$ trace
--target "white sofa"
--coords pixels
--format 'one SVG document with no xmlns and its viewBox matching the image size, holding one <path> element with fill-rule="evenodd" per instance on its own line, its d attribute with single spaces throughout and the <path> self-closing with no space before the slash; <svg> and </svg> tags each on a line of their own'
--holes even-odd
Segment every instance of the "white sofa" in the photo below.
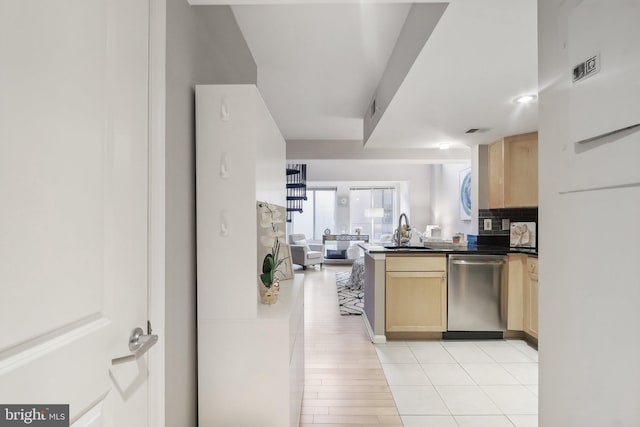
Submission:
<svg viewBox="0 0 640 427">
<path fill-rule="evenodd" d="M 325 248 L 323 244 L 312 244 L 308 243 L 304 234 L 291 234 L 289 237 L 289 241 L 292 257 L 292 263 L 300 265 L 305 269 L 310 265 L 315 265 L 319 264 L 322 269 Z"/>
</svg>

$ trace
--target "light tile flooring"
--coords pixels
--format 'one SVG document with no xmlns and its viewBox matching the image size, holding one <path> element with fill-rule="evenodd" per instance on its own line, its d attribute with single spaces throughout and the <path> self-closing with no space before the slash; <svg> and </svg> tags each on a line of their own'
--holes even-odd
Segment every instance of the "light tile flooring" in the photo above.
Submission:
<svg viewBox="0 0 640 427">
<path fill-rule="evenodd" d="M 300 426 L 360 426 L 453 427 L 500 426 L 519 427 L 537 426 L 537 410 L 538 356 L 536 351 L 520 340 L 496 341 L 426 341 L 392 342 L 376 345 L 371 344 L 360 316 L 340 316 L 336 302 L 335 271 L 349 271 L 349 268 L 325 266 L 324 270 L 307 270 L 305 285 L 306 381 Z"/>
</svg>

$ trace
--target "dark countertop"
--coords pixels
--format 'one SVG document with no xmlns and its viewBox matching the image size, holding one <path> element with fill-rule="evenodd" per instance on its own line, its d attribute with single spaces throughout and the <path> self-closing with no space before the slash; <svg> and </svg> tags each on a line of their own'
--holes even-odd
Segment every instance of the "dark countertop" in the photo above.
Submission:
<svg viewBox="0 0 640 427">
<path fill-rule="evenodd" d="M 358 245 L 370 253 L 401 254 L 418 254 L 422 253 L 427 254 L 490 254 L 505 255 L 511 253 L 520 253 L 538 257 L 537 249 L 525 248 L 512 248 L 503 246 L 487 245 L 468 246 L 467 248 L 444 249 L 440 248 L 428 248 L 420 246 L 412 246 L 397 248 L 389 248 L 378 245 L 364 244 Z"/>
</svg>

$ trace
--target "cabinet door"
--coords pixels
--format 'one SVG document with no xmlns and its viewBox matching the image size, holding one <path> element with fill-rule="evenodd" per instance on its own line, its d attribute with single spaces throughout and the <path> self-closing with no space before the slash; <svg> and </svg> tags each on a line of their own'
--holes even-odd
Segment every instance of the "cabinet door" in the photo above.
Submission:
<svg viewBox="0 0 640 427">
<path fill-rule="evenodd" d="M 523 300 L 524 294 L 524 284 L 527 274 L 525 267 L 526 266 L 527 256 L 522 254 L 509 254 L 508 259 L 508 305 L 507 330 L 513 330 L 522 331 L 524 318 L 523 312 L 524 306 Z"/>
<path fill-rule="evenodd" d="M 500 140 L 489 145 L 488 154 L 489 186 L 489 208 L 493 209 L 498 208 L 503 208 L 505 203 L 504 196 L 504 141 Z"/>
<path fill-rule="evenodd" d="M 505 138 L 504 145 L 504 207 L 532 207 L 538 205 L 538 143 L 537 132 Z"/>
<path fill-rule="evenodd" d="M 434 256 L 386 256 L 386 272 L 442 272 L 446 271 L 446 256 L 440 255 Z"/>
<path fill-rule="evenodd" d="M 432 331 L 439 332 L 446 331 L 446 272 L 386 272 L 386 332 L 425 332 Z"/>
<path fill-rule="evenodd" d="M 525 279 L 524 296 L 524 331 L 528 334 L 538 339 L 538 260 L 535 258 L 528 258 L 527 265 L 527 274 Z"/>
<path fill-rule="evenodd" d="M 535 275 L 531 274 L 529 277 L 529 301 L 530 311 L 529 334 L 538 339 L 538 276 L 536 273 Z"/>
</svg>

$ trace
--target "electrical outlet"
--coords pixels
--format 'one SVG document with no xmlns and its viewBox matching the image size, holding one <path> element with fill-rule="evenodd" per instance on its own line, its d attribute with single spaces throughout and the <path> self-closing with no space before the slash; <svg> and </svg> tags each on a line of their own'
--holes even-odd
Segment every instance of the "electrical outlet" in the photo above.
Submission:
<svg viewBox="0 0 640 427">
<path fill-rule="evenodd" d="M 484 229 L 485 231 L 489 231 L 492 230 L 492 220 L 490 219 L 484 219 Z"/>
<path fill-rule="evenodd" d="M 508 219 L 502 219 L 502 229 L 503 231 L 508 230 L 510 230 L 510 220 Z"/>
</svg>

